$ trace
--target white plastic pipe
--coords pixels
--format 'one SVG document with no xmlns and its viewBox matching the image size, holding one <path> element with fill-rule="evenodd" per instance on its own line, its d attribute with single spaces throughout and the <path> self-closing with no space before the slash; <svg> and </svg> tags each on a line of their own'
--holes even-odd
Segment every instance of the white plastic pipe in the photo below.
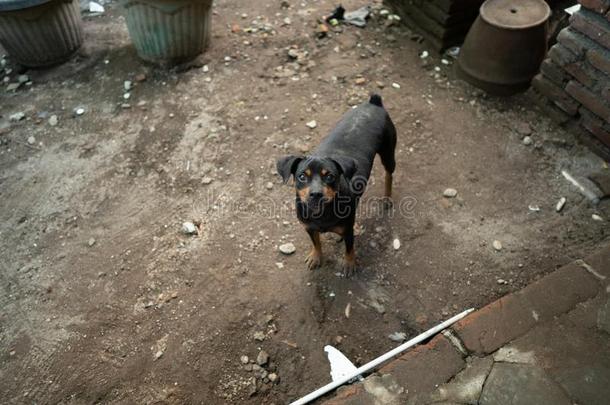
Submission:
<svg viewBox="0 0 610 405">
<path fill-rule="evenodd" d="M 390 351 L 358 368 L 352 373 L 336 381 L 330 383 L 293 402 L 289 405 L 304 405 L 330 391 L 335 389 L 361 374 L 366 373 L 380 364 L 403 352 L 407 349 L 447 328 L 454 323 L 463 318 L 475 309 L 471 308 L 449 319 L 421 334 L 415 337 Z"/>
</svg>

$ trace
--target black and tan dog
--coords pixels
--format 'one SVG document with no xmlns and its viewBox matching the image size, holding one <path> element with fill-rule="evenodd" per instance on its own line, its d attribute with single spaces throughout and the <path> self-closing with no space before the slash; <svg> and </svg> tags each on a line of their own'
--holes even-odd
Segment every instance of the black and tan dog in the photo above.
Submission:
<svg viewBox="0 0 610 405">
<path fill-rule="evenodd" d="M 357 205 L 366 187 L 376 154 L 379 154 L 386 172 L 385 183 L 385 197 L 390 201 L 392 190 L 392 175 L 395 169 L 396 130 L 378 95 L 372 95 L 370 100 L 347 112 L 331 132 L 309 156 L 285 156 L 277 161 L 277 170 L 286 183 L 292 174 L 295 179 L 297 217 L 304 225 L 313 243 L 313 248 L 306 261 L 310 269 L 320 266 L 322 253 L 319 233 L 333 232 L 343 237 L 346 249 L 343 269 L 344 275 L 349 275 L 355 270 L 356 260 L 354 246 L 354 225 Z"/>
</svg>

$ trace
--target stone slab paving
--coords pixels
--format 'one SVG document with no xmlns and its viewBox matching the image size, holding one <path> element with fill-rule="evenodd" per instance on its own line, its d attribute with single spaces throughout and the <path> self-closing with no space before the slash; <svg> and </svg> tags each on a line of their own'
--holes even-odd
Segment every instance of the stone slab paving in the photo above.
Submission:
<svg viewBox="0 0 610 405">
<path fill-rule="evenodd" d="M 473 313 L 453 327 L 453 340 L 439 334 L 428 343 L 417 347 L 381 368 L 377 373 L 366 378 L 364 382 L 341 388 L 332 399 L 326 399 L 325 405 L 471 404 L 492 405 L 605 405 L 610 403 L 610 245 L 595 254 L 567 265 L 519 291 L 508 295 Z"/>
</svg>

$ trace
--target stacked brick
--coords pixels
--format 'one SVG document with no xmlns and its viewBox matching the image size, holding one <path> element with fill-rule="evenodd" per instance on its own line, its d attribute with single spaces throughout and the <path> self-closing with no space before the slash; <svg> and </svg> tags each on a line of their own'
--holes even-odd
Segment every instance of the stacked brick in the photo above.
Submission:
<svg viewBox="0 0 610 405">
<path fill-rule="evenodd" d="M 470 27 L 476 18 L 483 0 L 384 0 L 407 24 L 421 32 L 434 49 L 440 51 L 462 43 Z"/>
<path fill-rule="evenodd" d="M 610 0 L 580 0 L 582 8 L 571 17 L 569 26 L 560 32 L 557 43 L 550 50 L 547 58 L 541 66 L 541 73 L 533 80 L 533 87 L 549 100 L 548 105 L 562 122 L 570 124 L 586 137 L 584 140 L 596 150 L 606 157 L 610 157 Z"/>
</svg>

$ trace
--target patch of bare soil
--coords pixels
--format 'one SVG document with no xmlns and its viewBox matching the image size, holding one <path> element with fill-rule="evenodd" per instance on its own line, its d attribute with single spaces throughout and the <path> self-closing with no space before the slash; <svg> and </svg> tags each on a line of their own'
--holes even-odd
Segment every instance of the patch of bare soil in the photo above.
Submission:
<svg viewBox="0 0 610 405">
<path fill-rule="evenodd" d="M 357 363 L 367 361 L 397 345 L 386 336 L 400 330 L 411 336 L 468 307 L 479 307 L 609 242 L 608 223 L 591 220 L 592 213 L 610 219 L 608 202 L 593 208 L 559 173 L 562 168 L 581 175 L 604 164 L 541 114 L 527 94 L 504 100 L 491 99 L 452 77 L 451 68 L 434 55 L 420 59 L 425 47 L 404 27 L 390 26 L 377 10 L 365 29 L 343 26 L 318 40 L 316 20 L 336 6 L 330 1 L 270 1 L 218 0 L 214 6 L 214 36 L 210 50 L 193 66 L 169 72 L 141 64 L 132 47 L 118 5 L 110 3 L 104 16 L 85 19 L 86 48 L 71 62 L 47 71 L 28 71 L 33 85 L 0 94 L 0 394 L 5 403 L 286 403 L 330 381 L 329 370 L 322 348 L 331 342 Z M 310 242 L 292 212 L 293 192 L 275 173 L 275 158 L 288 153 L 304 153 L 313 148 L 350 105 L 367 99 L 370 92 L 380 92 L 398 130 L 394 212 L 378 211 L 375 198 L 382 195 L 382 169 L 377 162 L 358 220 L 357 253 L 361 270 L 350 280 L 337 275 L 342 246 L 330 237 L 324 239 L 325 261 L 321 270 L 307 271 L 304 262 Z M 199 236 L 187 236 L 180 231 L 185 220 L 199 224 Z M 277 246 L 290 241 L 297 246 L 296 254 L 283 256 Z M 127 107 L 123 97 L 125 80 L 134 81 Z M 261 349 L 270 355 L 262 367 L 255 363 Z M 448 186 L 459 191 L 455 199 L 442 197 Z M 348 10 L 364 5 L 365 1 L 343 1 Z M 561 196 L 568 199 L 562 212 L 553 208 Z M 26 119 L 11 123 L 9 116 L 22 111 Z M 532 146 L 521 143 L 525 132 L 531 132 Z M 503 243 L 500 252 L 491 247 L 494 239 Z M 315 119 L 318 127 L 309 129 L 305 123 Z M 49 125 L 50 116 L 57 115 L 58 125 Z M 392 246 L 394 238 L 402 243 L 397 251 Z"/>
</svg>

